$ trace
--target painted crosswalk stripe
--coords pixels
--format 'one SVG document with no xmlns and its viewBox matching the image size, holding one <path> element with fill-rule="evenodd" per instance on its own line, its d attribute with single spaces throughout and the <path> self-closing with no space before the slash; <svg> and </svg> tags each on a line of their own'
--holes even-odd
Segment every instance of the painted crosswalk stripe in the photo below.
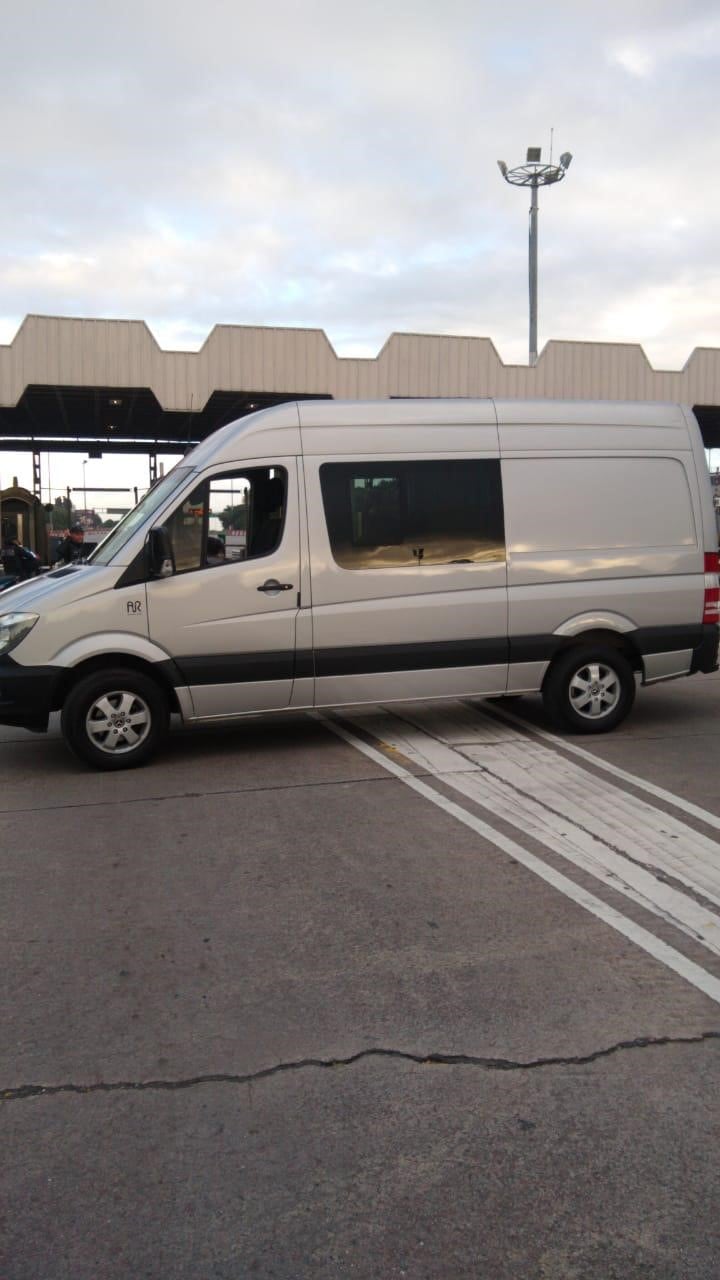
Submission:
<svg viewBox="0 0 720 1280">
<path fill-rule="evenodd" d="M 464 772 L 473 769 L 488 780 L 484 793 L 489 808 L 492 795 L 510 795 L 514 807 L 522 805 L 549 825 L 554 813 L 568 830 L 589 834 L 631 862 L 647 868 L 653 874 L 669 877 L 720 908 L 720 844 L 672 815 L 631 794 L 627 790 L 506 725 L 498 725 L 499 732 L 487 741 L 478 741 L 468 728 L 458 728 L 453 711 L 422 706 L 396 708 L 382 713 L 375 726 L 377 736 L 399 742 L 404 754 L 427 752 L 426 741 L 437 738 L 449 763 L 448 751 L 454 752 L 455 767 L 441 772 Z M 479 723 L 488 718 L 476 711 L 475 718 Z"/>
<path fill-rule="evenodd" d="M 720 830 L 720 816 L 619 767 L 595 755 L 565 738 L 561 739 L 538 726 L 530 724 L 505 708 L 494 704 L 492 708 L 492 716 L 498 716 L 509 724 L 524 728 L 530 734 L 548 742 L 575 756 L 590 763 L 593 768 L 610 774 L 701 821 L 711 827 Z"/>
<path fill-rule="evenodd" d="M 411 789 L 474 831 L 485 840 L 511 857 L 578 905 L 640 947 L 648 954 L 687 981 L 715 1002 L 720 1004 L 720 980 L 646 929 L 563 874 L 479 817 L 420 778 L 332 718 L 320 713 L 313 713 L 332 732 L 372 760 Z M 468 769 L 432 774 L 447 784 L 463 782 L 480 769 L 468 759 Z M 366 731 L 371 732 L 372 716 L 364 715 L 360 721 Z M 379 713 L 387 731 L 387 713 Z M 686 925 L 684 932 L 692 932 L 691 927 Z"/>
</svg>

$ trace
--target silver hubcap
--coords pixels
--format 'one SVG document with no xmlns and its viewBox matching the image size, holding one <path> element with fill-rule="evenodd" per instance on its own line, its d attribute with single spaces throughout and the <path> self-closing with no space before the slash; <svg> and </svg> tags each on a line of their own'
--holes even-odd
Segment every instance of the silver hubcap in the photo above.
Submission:
<svg viewBox="0 0 720 1280">
<path fill-rule="evenodd" d="M 601 663 L 588 663 L 577 670 L 570 681 L 569 690 L 570 703 L 576 712 L 584 718 L 593 719 L 603 718 L 611 713 L 618 704 L 621 694 L 621 687 L 618 675 L 611 667 Z"/>
<path fill-rule="evenodd" d="M 123 690 L 104 693 L 91 706 L 87 714 L 85 725 L 89 740 L 100 750 L 111 755 L 126 753 L 136 749 L 148 735 L 151 725 L 151 712 L 145 701 L 138 694 Z"/>
</svg>

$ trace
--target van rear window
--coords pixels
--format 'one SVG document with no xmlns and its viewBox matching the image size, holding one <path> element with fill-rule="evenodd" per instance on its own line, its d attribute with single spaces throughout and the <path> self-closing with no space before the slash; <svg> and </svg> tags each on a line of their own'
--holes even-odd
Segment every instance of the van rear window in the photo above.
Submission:
<svg viewBox="0 0 720 1280">
<path fill-rule="evenodd" d="M 324 463 L 320 469 L 321 490 L 333 558 L 342 568 L 351 569 L 414 567 L 504 561 L 505 553 L 499 461 L 492 459 L 444 459 L 440 460 Z"/>
</svg>

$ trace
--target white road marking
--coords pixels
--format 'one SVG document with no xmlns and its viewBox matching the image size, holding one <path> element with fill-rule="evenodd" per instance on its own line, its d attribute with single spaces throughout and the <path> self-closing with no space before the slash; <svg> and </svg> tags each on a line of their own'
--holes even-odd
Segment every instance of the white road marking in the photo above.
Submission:
<svg viewBox="0 0 720 1280">
<path fill-rule="evenodd" d="M 670 875 L 720 905 L 720 847 L 682 824 L 569 761 L 505 726 L 491 743 L 457 742 L 460 734 L 467 736 L 471 725 L 458 725 L 455 711 L 423 706 L 379 711 L 356 720 L 353 711 L 347 717 L 481 807 L 684 932 L 720 956 L 720 916 L 657 877 L 659 872 Z M 449 733 L 457 743 L 454 749 L 436 739 Z"/>
<path fill-rule="evenodd" d="M 508 726 L 498 726 L 502 733 L 486 748 L 468 738 L 462 721 L 452 709 L 439 711 L 434 717 L 430 706 L 393 707 L 393 713 L 416 727 L 422 740 L 429 734 L 454 743 L 455 754 L 496 778 L 498 794 L 502 794 L 502 782 L 514 805 L 525 804 L 539 817 L 551 821 L 550 811 L 575 828 L 598 838 L 604 845 L 656 873 L 668 875 L 720 907 L 720 845 L 671 815 L 655 807 L 536 742 Z M 377 735 L 395 741 L 394 730 L 385 719 L 385 732 Z M 402 730 L 410 745 L 414 746 L 411 732 Z M 479 710 L 475 714 L 480 723 L 487 718 Z"/>
<path fill-rule="evenodd" d="M 575 744 L 527 722 L 505 708 L 493 705 L 493 713 L 509 723 L 522 727 L 529 733 L 589 762 L 595 768 L 611 774 L 650 794 L 714 828 L 720 830 L 720 816 L 719 816 L 596 756 Z"/>
<path fill-rule="evenodd" d="M 314 716 L 325 724 L 327 728 L 400 780 L 411 789 L 477 833 L 486 841 L 510 856 L 578 905 L 638 946 L 655 959 L 680 976 L 716 1003 L 720 1004 L 720 980 L 645 929 L 538 858 L 467 810 L 410 773 L 404 768 L 325 715 L 315 711 Z"/>
</svg>

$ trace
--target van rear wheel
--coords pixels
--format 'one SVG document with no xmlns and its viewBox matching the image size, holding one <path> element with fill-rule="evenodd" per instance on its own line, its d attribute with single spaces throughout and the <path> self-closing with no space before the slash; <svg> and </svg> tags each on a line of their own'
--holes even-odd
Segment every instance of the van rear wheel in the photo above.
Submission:
<svg viewBox="0 0 720 1280">
<path fill-rule="evenodd" d="M 159 748 L 167 735 L 169 722 L 168 702 L 161 688 L 150 677 L 131 669 L 117 669 L 97 671 L 78 681 L 68 694 L 62 711 L 61 726 L 66 742 L 83 761 L 99 769 L 114 770 L 134 767 L 145 763 Z"/>
<path fill-rule="evenodd" d="M 588 734 L 606 732 L 616 727 L 630 712 L 635 698 L 635 680 L 631 665 L 622 653 L 610 646 L 575 648 L 561 656 L 553 663 L 543 686 L 543 701 L 548 714 L 561 727 Z"/>
</svg>

